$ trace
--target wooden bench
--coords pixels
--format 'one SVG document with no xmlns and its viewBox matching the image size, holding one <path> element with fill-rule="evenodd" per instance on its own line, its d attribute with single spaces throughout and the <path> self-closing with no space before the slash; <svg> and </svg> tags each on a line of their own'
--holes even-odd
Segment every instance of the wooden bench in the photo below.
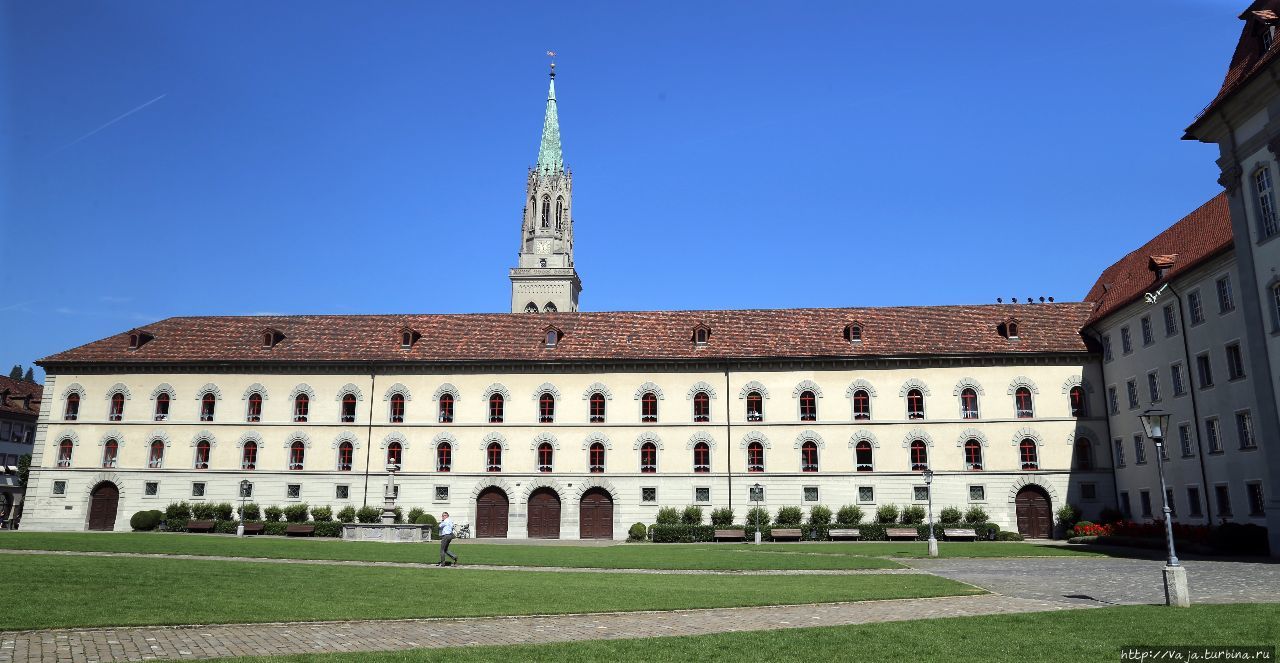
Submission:
<svg viewBox="0 0 1280 663">
<path fill-rule="evenodd" d="M 315 525 L 294 524 L 289 524 L 286 529 L 286 536 L 314 536 Z"/>
<path fill-rule="evenodd" d="M 718 540 L 726 540 L 745 541 L 746 536 L 745 531 L 734 529 L 718 529 L 714 531 L 713 539 Z"/>
<path fill-rule="evenodd" d="M 967 529 L 944 529 L 943 532 L 945 539 L 950 540 L 977 540 L 977 534 L 975 530 Z"/>
<path fill-rule="evenodd" d="M 845 529 L 833 529 L 829 530 L 829 537 L 832 539 L 857 539 L 861 538 L 860 530 L 855 528 L 847 528 Z"/>
<path fill-rule="evenodd" d="M 244 523 L 244 535 L 261 535 L 264 531 L 264 523 Z"/>
<path fill-rule="evenodd" d="M 801 529 L 775 529 L 777 528 L 771 530 L 771 535 L 774 540 L 783 539 L 792 539 L 798 541 L 801 539 L 802 535 Z"/>
<path fill-rule="evenodd" d="M 915 540 L 918 536 L 918 531 L 914 528 L 888 528 L 886 531 L 886 538 L 890 540 L 897 539 L 906 539 Z"/>
<path fill-rule="evenodd" d="M 189 520 L 186 526 L 187 532 L 198 533 L 213 533 L 215 526 L 215 521 L 211 520 Z"/>
</svg>

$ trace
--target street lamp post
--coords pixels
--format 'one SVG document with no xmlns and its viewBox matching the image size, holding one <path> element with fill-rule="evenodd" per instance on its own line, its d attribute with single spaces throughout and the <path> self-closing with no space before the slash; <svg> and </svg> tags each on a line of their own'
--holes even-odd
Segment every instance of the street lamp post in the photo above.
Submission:
<svg viewBox="0 0 1280 663">
<path fill-rule="evenodd" d="M 240 508 L 240 516 L 236 532 L 237 537 L 244 537 L 244 511 L 245 501 L 247 497 L 250 486 L 250 483 L 247 479 L 240 482 L 240 499 L 241 503 Z"/>
<path fill-rule="evenodd" d="M 1171 414 L 1158 409 L 1150 409 L 1143 412 L 1140 417 L 1146 436 L 1152 439 L 1156 449 L 1164 521 L 1166 530 L 1167 560 L 1163 573 L 1166 601 L 1166 605 L 1180 607 L 1190 607 L 1190 602 L 1185 569 L 1180 563 L 1176 554 L 1171 519 L 1172 511 L 1168 502 L 1166 485 L 1163 471 L 1164 441 Z"/>
<path fill-rule="evenodd" d="M 923 471 L 923 477 L 926 484 L 928 500 L 928 523 L 929 527 L 928 548 L 928 553 L 930 557 L 938 557 L 938 552 L 937 541 L 935 537 L 933 516 L 932 509 L 932 493 L 931 486 L 933 478 L 933 472 L 930 468 Z"/>
<path fill-rule="evenodd" d="M 756 483 L 751 487 L 751 499 L 756 505 L 754 510 L 755 516 L 754 544 L 759 545 L 761 542 L 761 537 L 759 515 L 759 503 L 763 496 L 762 484 Z"/>
</svg>

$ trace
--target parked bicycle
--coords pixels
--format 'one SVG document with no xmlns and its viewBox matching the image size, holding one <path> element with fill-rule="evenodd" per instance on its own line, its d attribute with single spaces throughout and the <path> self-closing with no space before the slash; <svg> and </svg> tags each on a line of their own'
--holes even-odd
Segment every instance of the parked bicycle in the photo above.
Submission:
<svg viewBox="0 0 1280 663">
<path fill-rule="evenodd" d="M 464 524 L 457 527 L 455 531 L 455 538 L 465 539 L 466 538 L 470 538 L 470 524 Z"/>
</svg>

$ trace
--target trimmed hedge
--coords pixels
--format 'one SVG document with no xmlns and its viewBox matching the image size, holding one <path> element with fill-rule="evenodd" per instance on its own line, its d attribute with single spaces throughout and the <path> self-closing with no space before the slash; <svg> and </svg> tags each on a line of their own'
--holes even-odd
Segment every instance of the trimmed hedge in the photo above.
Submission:
<svg viewBox="0 0 1280 663">
<path fill-rule="evenodd" d="M 309 506 L 305 503 L 299 503 L 287 506 L 283 509 L 283 513 L 286 520 L 291 523 L 305 523 L 308 519 Z"/>
<path fill-rule="evenodd" d="M 336 538 L 341 536 L 343 525 L 342 523 L 331 521 L 321 521 L 314 523 L 314 535 L 318 537 L 329 537 Z"/>
<path fill-rule="evenodd" d="M 312 519 L 318 523 L 323 522 L 329 522 L 333 520 L 333 511 L 331 507 L 327 506 L 323 506 L 321 507 L 315 507 L 310 510 Z"/>
<path fill-rule="evenodd" d="M 680 511 L 674 507 L 661 507 L 658 512 L 656 518 L 656 524 L 679 524 L 681 515 Z"/>
<path fill-rule="evenodd" d="M 290 523 L 275 521 L 268 521 L 263 523 L 264 527 L 263 534 L 275 536 L 285 536 Z"/>
<path fill-rule="evenodd" d="M 215 520 L 214 533 L 225 534 L 235 534 L 239 523 L 234 520 Z"/>
<path fill-rule="evenodd" d="M 710 516 L 712 525 L 719 528 L 730 527 L 733 523 L 734 517 L 734 513 L 732 509 L 726 507 L 724 508 L 718 508 L 712 511 Z"/>
<path fill-rule="evenodd" d="M 171 503 L 165 508 L 164 515 L 164 520 L 190 520 L 192 516 L 191 506 L 185 501 L 175 503 Z"/>
<path fill-rule="evenodd" d="M 174 532 L 185 532 L 186 530 L 187 522 L 192 519 L 186 517 L 180 518 L 166 518 L 163 522 L 165 531 Z"/>
<path fill-rule="evenodd" d="M 687 525 L 683 524 L 671 525 L 661 525 L 655 524 L 649 528 L 649 539 L 655 543 L 688 543 L 713 541 L 715 527 L 708 525 Z"/>
<path fill-rule="evenodd" d="M 381 510 L 371 506 L 364 506 L 356 511 L 356 517 L 359 523 L 374 523 L 379 522 L 381 514 Z"/>
<path fill-rule="evenodd" d="M 346 506 L 337 513 L 337 520 L 342 523 L 352 523 L 356 522 L 356 511 L 354 507 L 350 506 Z"/>
<path fill-rule="evenodd" d="M 135 531 L 152 531 L 158 527 L 163 518 L 163 513 L 158 510 L 146 510 L 135 513 L 130 520 L 130 526 Z"/>
<path fill-rule="evenodd" d="M 629 528 L 628 535 L 628 540 L 634 542 L 638 542 L 646 540 L 648 533 L 648 528 L 642 523 L 635 523 Z"/>
<path fill-rule="evenodd" d="M 836 523 L 842 527 L 848 527 L 860 525 L 864 517 L 864 513 L 860 506 L 852 505 L 844 505 L 838 511 L 836 515 Z"/>
<path fill-rule="evenodd" d="M 254 521 L 261 520 L 261 509 L 259 505 L 255 503 L 247 503 L 241 508 L 237 509 L 241 518 L 246 521 Z"/>
</svg>

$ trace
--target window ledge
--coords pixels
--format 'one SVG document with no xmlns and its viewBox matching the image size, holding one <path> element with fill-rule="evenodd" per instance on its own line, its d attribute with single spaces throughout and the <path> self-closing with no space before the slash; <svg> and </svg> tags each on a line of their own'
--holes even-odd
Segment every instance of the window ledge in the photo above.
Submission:
<svg viewBox="0 0 1280 663">
<path fill-rule="evenodd" d="M 1247 375 L 1243 375 L 1233 378 L 1229 378 L 1228 384 L 1242 382 L 1247 380 Z"/>
<path fill-rule="evenodd" d="M 1244 446 L 1238 447 L 1238 450 L 1242 452 L 1253 452 L 1259 449 L 1259 445 L 1255 445 L 1251 446 Z"/>
</svg>

